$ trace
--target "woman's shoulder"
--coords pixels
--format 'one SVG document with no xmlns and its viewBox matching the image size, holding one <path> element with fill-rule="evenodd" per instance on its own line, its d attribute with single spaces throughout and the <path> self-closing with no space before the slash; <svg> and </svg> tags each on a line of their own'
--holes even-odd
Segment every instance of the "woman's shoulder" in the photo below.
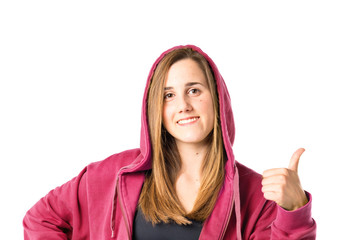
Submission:
<svg viewBox="0 0 357 240">
<path fill-rule="evenodd" d="M 141 153 L 139 148 L 135 148 L 118 153 L 112 155 L 103 160 L 95 162 L 92 163 L 87 166 L 87 171 L 90 172 L 97 174 L 104 173 L 104 174 L 108 174 L 112 173 L 115 174 L 121 169 L 126 166 L 128 166 L 132 164 L 138 157 Z"/>
<path fill-rule="evenodd" d="M 244 221 L 248 221 L 251 218 L 257 217 L 263 209 L 266 203 L 270 202 L 265 199 L 263 194 L 261 190 L 262 188 L 262 175 L 258 173 L 250 168 L 240 163 L 236 162 L 236 166 L 238 167 L 239 181 L 239 186 L 241 205 L 241 213 L 244 217 L 243 216 Z"/>
<path fill-rule="evenodd" d="M 258 173 L 252 169 L 236 161 L 235 163 L 238 169 L 239 177 L 240 181 L 245 181 L 257 183 L 260 183 L 262 179 L 262 175 Z"/>
<path fill-rule="evenodd" d="M 240 191 L 241 193 L 241 197 L 246 199 L 248 202 L 253 200 L 254 198 L 254 202 L 257 201 L 256 203 L 260 202 L 265 199 L 261 190 L 262 186 L 261 181 L 262 183 L 262 175 L 258 173 L 250 168 L 240 163 L 236 162 L 236 166 L 238 167 L 239 181 Z"/>
</svg>

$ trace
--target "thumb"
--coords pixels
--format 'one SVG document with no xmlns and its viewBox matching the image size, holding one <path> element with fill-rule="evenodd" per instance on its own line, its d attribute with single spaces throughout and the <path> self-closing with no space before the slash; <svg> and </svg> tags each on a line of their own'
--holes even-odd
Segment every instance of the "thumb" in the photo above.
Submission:
<svg viewBox="0 0 357 240">
<path fill-rule="evenodd" d="M 296 172 L 298 172 L 298 168 L 299 160 L 302 154 L 305 150 L 304 148 L 299 148 L 299 149 L 295 151 L 290 160 L 289 167 L 287 168 Z"/>
</svg>

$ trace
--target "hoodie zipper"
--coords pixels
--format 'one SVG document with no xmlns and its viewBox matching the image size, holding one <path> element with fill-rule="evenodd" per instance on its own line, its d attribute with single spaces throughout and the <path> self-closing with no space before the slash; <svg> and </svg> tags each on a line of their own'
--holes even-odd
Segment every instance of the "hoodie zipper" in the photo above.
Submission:
<svg viewBox="0 0 357 240">
<path fill-rule="evenodd" d="M 228 217 L 226 221 L 225 226 L 219 238 L 219 240 L 223 239 L 226 231 L 228 227 L 229 223 L 232 213 L 234 201 L 234 193 L 233 196 L 231 200 L 230 208 Z"/>
<path fill-rule="evenodd" d="M 130 236 L 129 225 L 127 218 L 126 213 L 124 210 L 124 208 L 122 200 L 121 191 L 118 190 L 118 187 L 120 187 L 120 182 L 119 184 L 121 173 L 124 170 L 129 168 L 129 166 L 126 166 L 122 168 L 117 175 L 117 180 L 116 187 L 115 191 L 117 192 L 117 196 L 118 198 L 121 211 L 125 225 L 127 231 L 128 237 L 129 240 L 132 238 Z M 114 198 L 113 203 L 111 225 L 111 229 L 112 233 L 111 234 L 111 238 L 114 238 L 115 234 L 115 223 L 113 219 L 115 216 L 114 211 L 115 211 L 114 207 L 116 198 L 115 200 Z"/>
<path fill-rule="evenodd" d="M 128 236 L 128 239 L 131 239 L 131 237 L 129 229 L 129 224 L 127 218 L 125 210 L 124 212 L 124 207 L 122 202 L 121 193 L 119 192 L 118 196 L 121 210 L 123 217 L 127 232 Z"/>
</svg>

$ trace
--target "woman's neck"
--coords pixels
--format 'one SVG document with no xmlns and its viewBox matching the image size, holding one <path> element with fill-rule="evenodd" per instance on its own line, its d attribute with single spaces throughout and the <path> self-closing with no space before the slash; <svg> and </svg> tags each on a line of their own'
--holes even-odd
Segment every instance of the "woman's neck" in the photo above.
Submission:
<svg viewBox="0 0 357 240">
<path fill-rule="evenodd" d="M 195 202 L 201 185 L 201 167 L 203 163 L 208 149 L 207 145 L 203 144 L 191 144 L 179 142 L 176 142 L 177 147 L 180 155 L 181 161 L 181 168 L 177 176 L 175 184 L 176 193 L 183 207 L 187 213 L 191 212 L 194 207 Z"/>
<path fill-rule="evenodd" d="M 180 155 L 181 161 L 181 169 L 179 174 L 183 174 L 193 176 L 191 177 L 199 178 L 200 180 L 201 174 L 201 167 L 202 165 L 207 152 L 207 144 L 201 144 L 203 143 L 196 144 L 188 143 L 176 142 L 177 147 Z"/>
</svg>

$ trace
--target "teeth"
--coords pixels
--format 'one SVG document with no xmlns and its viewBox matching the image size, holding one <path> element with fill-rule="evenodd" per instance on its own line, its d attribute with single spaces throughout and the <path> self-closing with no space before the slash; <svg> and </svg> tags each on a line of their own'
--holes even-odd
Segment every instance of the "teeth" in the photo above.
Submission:
<svg viewBox="0 0 357 240">
<path fill-rule="evenodd" d="M 198 119 L 198 117 L 194 117 L 194 118 L 187 119 L 178 121 L 178 124 L 184 124 L 192 122 Z"/>
</svg>

